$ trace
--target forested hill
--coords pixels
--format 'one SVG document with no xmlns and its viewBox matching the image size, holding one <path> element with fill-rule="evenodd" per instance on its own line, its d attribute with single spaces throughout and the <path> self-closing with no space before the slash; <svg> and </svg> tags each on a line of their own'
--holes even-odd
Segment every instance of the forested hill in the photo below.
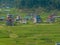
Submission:
<svg viewBox="0 0 60 45">
<path fill-rule="evenodd" d="M 48 9 L 60 9 L 60 0 L 0 0 L 0 7 L 6 6 L 19 8 L 35 8 L 42 7 Z"/>
</svg>

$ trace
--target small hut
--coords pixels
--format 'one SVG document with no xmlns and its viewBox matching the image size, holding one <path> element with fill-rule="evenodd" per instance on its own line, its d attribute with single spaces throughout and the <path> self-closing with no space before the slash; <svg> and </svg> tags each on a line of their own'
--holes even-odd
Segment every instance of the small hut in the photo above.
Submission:
<svg viewBox="0 0 60 45">
<path fill-rule="evenodd" d="M 7 14 L 6 25 L 11 26 L 15 25 L 14 24 L 14 20 L 13 15 L 9 14 L 8 16 Z"/>
</svg>

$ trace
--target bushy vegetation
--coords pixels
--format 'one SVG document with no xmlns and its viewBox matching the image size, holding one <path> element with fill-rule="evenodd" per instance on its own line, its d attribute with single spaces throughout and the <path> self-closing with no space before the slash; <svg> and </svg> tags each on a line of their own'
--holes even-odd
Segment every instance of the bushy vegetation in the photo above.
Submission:
<svg viewBox="0 0 60 45">
<path fill-rule="evenodd" d="M 33 8 L 37 8 L 41 7 L 46 9 L 50 9 L 48 10 L 53 9 L 60 9 L 60 0 L 0 0 L 0 4 L 1 6 L 0 7 L 6 7 L 6 6 L 19 8 L 24 8 L 22 9 L 26 8 L 24 9 L 30 8 L 28 9 Z"/>
</svg>

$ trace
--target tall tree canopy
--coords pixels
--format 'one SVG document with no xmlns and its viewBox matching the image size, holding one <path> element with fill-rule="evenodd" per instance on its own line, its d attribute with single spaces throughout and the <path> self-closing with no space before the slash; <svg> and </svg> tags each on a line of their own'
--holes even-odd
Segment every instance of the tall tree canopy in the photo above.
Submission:
<svg viewBox="0 0 60 45">
<path fill-rule="evenodd" d="M 26 9 L 33 8 L 39 8 L 40 7 L 48 9 L 60 9 L 60 0 L 0 0 L 0 5 L 2 6 L 7 6 L 19 8 L 28 8 Z M 5 5 L 3 5 L 3 4 L 4 4 Z"/>
</svg>

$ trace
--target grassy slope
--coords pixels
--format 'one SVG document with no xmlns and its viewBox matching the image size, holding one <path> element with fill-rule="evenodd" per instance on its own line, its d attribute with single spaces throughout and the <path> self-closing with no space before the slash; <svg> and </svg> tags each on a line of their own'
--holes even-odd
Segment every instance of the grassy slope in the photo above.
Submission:
<svg viewBox="0 0 60 45">
<path fill-rule="evenodd" d="M 0 44 L 3 45 L 54 45 L 56 43 L 54 42 L 59 42 L 60 41 L 59 37 L 60 39 L 60 27 L 59 29 L 60 25 L 60 24 L 56 24 L 48 25 L 37 25 L 39 24 L 36 25 L 32 24 L 34 25 L 30 25 L 26 24 L 28 25 L 15 26 L 14 27 L 0 26 L 0 31 L 1 33 L 0 38 L 1 36 L 0 40 Z M 12 33 L 9 34 L 12 34 L 13 33 L 18 35 L 18 38 L 14 39 L 16 38 L 8 38 L 9 35 L 8 34 L 7 30 L 11 30 Z M 3 37 L 3 38 L 2 39 L 2 37 Z"/>
</svg>

